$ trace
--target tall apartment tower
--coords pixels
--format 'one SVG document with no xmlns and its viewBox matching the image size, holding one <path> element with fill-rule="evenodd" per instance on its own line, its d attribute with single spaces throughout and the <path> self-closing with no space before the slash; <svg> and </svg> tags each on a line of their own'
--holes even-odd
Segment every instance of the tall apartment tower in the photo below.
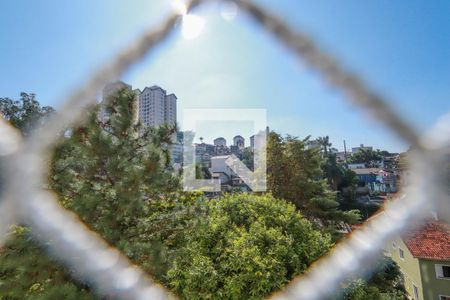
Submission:
<svg viewBox="0 0 450 300">
<path fill-rule="evenodd" d="M 176 124 L 177 117 L 176 110 L 176 103 L 177 97 L 173 94 L 167 95 L 165 90 L 158 86 L 154 86 L 150 87 L 146 87 L 139 95 L 139 118 L 142 123 L 148 126 L 158 126 L 164 123 L 171 124 Z"/>
<path fill-rule="evenodd" d="M 166 124 L 172 125 L 176 124 L 177 118 L 177 98 L 174 93 L 165 96 L 165 111 L 164 109 L 165 114 L 164 116 Z"/>
</svg>

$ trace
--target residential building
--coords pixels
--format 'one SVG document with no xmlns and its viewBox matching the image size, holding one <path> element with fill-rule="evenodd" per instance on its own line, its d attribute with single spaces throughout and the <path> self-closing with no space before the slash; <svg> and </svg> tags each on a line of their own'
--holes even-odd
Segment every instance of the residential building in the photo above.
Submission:
<svg viewBox="0 0 450 300">
<path fill-rule="evenodd" d="M 231 145 L 230 148 L 230 153 L 235 155 L 238 156 L 240 155 L 241 150 L 242 149 L 238 147 L 240 146 L 235 145 Z"/>
<path fill-rule="evenodd" d="M 425 223 L 418 225 L 411 231 L 395 238 L 388 243 L 385 247 L 385 254 L 391 257 L 398 265 L 404 277 L 406 290 L 410 296 L 410 299 L 419 300 L 450 300 L 450 227 L 449 223 L 435 219 L 429 219 Z"/>
<path fill-rule="evenodd" d="M 245 146 L 245 140 L 242 136 L 238 135 L 233 138 L 233 145 L 239 148 L 239 149 L 243 149 Z"/>
<path fill-rule="evenodd" d="M 306 147 L 308 149 L 320 149 L 321 147 L 320 141 L 316 140 L 311 140 L 307 142 Z"/>
<path fill-rule="evenodd" d="M 176 125 L 177 119 L 177 98 L 174 93 L 165 96 L 164 121 L 170 125 Z"/>
<path fill-rule="evenodd" d="M 176 125 L 177 119 L 177 97 L 172 93 L 167 95 L 167 91 L 158 86 L 154 85 L 150 87 L 145 87 L 142 91 L 139 89 L 132 89 L 132 86 L 121 81 L 117 81 L 106 85 L 103 90 L 102 95 L 102 101 L 106 100 L 109 96 L 119 89 L 124 88 L 135 93 L 136 97 L 133 104 L 136 105 L 135 114 L 133 118 L 136 123 L 139 121 L 146 126 L 159 126 L 163 124 Z M 172 159 L 172 164 L 182 164 L 183 156 L 183 147 L 182 134 L 174 134 L 173 139 L 173 143 L 170 148 Z M 99 119 L 105 122 L 109 119 L 109 116 L 105 109 L 101 108 L 99 112 Z"/>
<path fill-rule="evenodd" d="M 250 189 L 245 183 L 243 179 L 238 176 L 227 163 L 227 160 L 233 156 L 230 155 L 219 156 L 211 157 L 211 173 L 213 179 L 220 179 L 222 191 L 229 191 L 234 188 L 236 188 L 242 191 L 249 191 Z"/>
<path fill-rule="evenodd" d="M 215 153 L 217 155 L 224 155 L 228 154 L 228 149 L 226 145 L 226 139 L 222 137 L 221 137 L 214 139 Z"/>
<path fill-rule="evenodd" d="M 221 156 L 216 156 L 211 158 L 211 174 L 213 174 L 213 178 L 214 178 L 214 174 L 220 174 L 221 182 L 222 183 L 229 183 L 233 177 L 237 176 L 237 175 L 230 167 L 226 162 L 226 160 L 230 158 L 230 155 L 225 155 Z"/>
<path fill-rule="evenodd" d="M 364 144 L 360 144 L 360 146 L 358 147 L 353 147 L 352 150 L 352 154 L 356 153 L 362 150 L 367 150 L 365 151 L 373 150 L 373 147 L 371 146 L 364 146 Z"/>
<path fill-rule="evenodd" d="M 164 123 L 172 125 L 176 124 L 177 120 L 177 98 L 173 93 L 168 95 L 166 91 L 160 87 L 155 85 L 150 87 L 145 87 L 144 90 L 136 89 L 132 90 L 132 86 L 121 81 L 117 81 L 106 85 L 103 90 L 102 95 L 102 101 L 103 101 L 114 92 L 121 88 L 125 88 L 132 91 L 137 95 L 135 100 L 137 105 L 136 114 L 134 118 L 137 123 L 138 119 L 142 124 L 149 126 L 158 126 L 164 124 Z M 101 120 L 107 120 L 109 117 L 105 110 L 101 109 L 99 116 Z"/>
<path fill-rule="evenodd" d="M 171 145 L 170 144 L 170 149 L 172 164 L 179 163 L 177 164 L 182 164 L 183 160 L 183 146 L 181 143 L 175 142 Z"/>
<path fill-rule="evenodd" d="M 151 87 L 145 87 L 143 91 L 139 94 L 139 118 L 142 123 L 148 126 L 157 126 L 162 125 L 165 121 L 165 103 L 166 91 L 156 85 Z"/>
<path fill-rule="evenodd" d="M 255 149 L 256 148 L 261 149 L 261 147 L 265 147 L 266 140 L 270 132 L 270 130 L 268 126 L 267 126 L 265 130 L 262 130 L 260 131 L 256 134 L 251 136 L 250 139 L 250 147 L 253 152 Z"/>
<path fill-rule="evenodd" d="M 347 164 L 347 166 L 348 168 L 353 170 L 354 169 L 361 169 L 366 168 L 366 167 L 365 163 L 351 163 Z"/>
<path fill-rule="evenodd" d="M 359 187 L 367 187 L 369 192 L 386 192 L 393 193 L 397 191 L 396 177 L 392 172 L 388 171 L 378 168 L 353 168 L 352 171 L 355 172 L 357 177 L 359 181 Z"/>
<path fill-rule="evenodd" d="M 350 156 L 349 153 L 348 153 L 344 151 L 340 152 L 337 152 L 336 155 L 336 159 L 338 163 L 344 163 L 346 162 L 348 157 Z"/>
<path fill-rule="evenodd" d="M 253 136 L 250 136 L 250 146 L 253 151 L 255 144 L 255 135 L 251 135 Z"/>
<path fill-rule="evenodd" d="M 214 146 L 221 146 L 226 147 L 226 139 L 222 137 L 217 137 L 219 138 L 214 139 Z"/>
</svg>

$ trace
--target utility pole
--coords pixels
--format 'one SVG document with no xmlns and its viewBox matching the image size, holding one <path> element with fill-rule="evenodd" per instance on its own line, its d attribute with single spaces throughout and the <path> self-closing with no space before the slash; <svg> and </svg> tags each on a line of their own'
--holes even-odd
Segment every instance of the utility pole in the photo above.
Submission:
<svg viewBox="0 0 450 300">
<path fill-rule="evenodd" d="M 343 140 L 344 148 L 344 155 L 346 166 L 347 164 L 347 155 L 346 142 L 347 141 Z"/>
</svg>

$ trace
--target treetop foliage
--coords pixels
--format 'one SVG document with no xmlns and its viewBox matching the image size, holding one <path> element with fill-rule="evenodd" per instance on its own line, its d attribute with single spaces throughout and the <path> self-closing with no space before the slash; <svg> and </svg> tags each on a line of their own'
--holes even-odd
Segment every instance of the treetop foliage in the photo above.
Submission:
<svg viewBox="0 0 450 300">
<path fill-rule="evenodd" d="M 284 201 L 276 199 L 269 195 L 261 196 L 249 194 L 232 194 L 208 202 L 209 212 L 202 223 L 190 236 L 182 252 L 175 260 L 172 267 L 167 274 L 169 285 L 180 297 L 188 299 L 260 299 L 281 288 L 295 276 L 301 273 L 314 261 L 327 252 L 331 245 L 329 236 L 320 233 L 296 211 L 295 206 Z"/>
<path fill-rule="evenodd" d="M 310 137 L 302 140 L 291 136 L 283 137 L 275 132 L 271 132 L 268 137 L 267 150 L 267 183 L 269 191 L 276 197 L 292 202 L 305 216 L 326 231 L 332 234 L 335 240 L 341 236 L 340 232 L 344 230 L 346 224 L 354 224 L 358 222 L 360 218 L 359 211 L 355 210 L 345 211 L 340 210 L 335 191 L 332 191 L 324 178 L 324 173 L 322 169 L 324 159 L 318 149 L 306 147 Z"/>
<path fill-rule="evenodd" d="M 51 106 L 41 106 L 37 100 L 35 94 L 22 92 L 20 95 L 20 100 L 13 100 L 9 98 L 0 98 L 0 114 L 15 127 L 21 131 L 23 135 L 27 135 L 37 126 L 42 124 L 46 119 L 49 116 L 55 111 Z"/>
</svg>

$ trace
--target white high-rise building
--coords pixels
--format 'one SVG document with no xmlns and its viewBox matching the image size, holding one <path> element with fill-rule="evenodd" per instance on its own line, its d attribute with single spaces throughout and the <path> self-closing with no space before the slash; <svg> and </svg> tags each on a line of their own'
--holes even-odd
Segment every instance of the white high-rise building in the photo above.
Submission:
<svg viewBox="0 0 450 300">
<path fill-rule="evenodd" d="M 151 87 L 145 87 L 143 91 L 139 95 L 139 118 L 142 123 L 148 126 L 158 126 L 164 123 L 172 125 L 176 123 L 177 119 L 177 115 L 176 111 L 177 103 L 176 104 L 177 97 L 173 94 L 167 95 L 165 90 L 158 86 L 153 86 Z"/>
<path fill-rule="evenodd" d="M 105 86 L 103 90 L 102 99 L 103 101 L 120 88 L 125 88 L 135 93 L 137 108 L 136 114 L 133 118 L 137 123 L 138 119 L 142 124 L 149 126 L 158 126 L 164 124 L 175 125 L 177 121 L 177 97 L 172 93 L 168 95 L 165 90 L 158 86 L 145 87 L 143 91 L 136 89 L 132 90 L 132 86 L 121 81 L 116 81 Z M 109 117 L 105 110 L 103 108 L 99 114 L 100 119 L 106 121 Z"/>
<path fill-rule="evenodd" d="M 165 105 L 164 101 L 165 99 L 166 91 L 156 85 L 151 87 L 145 87 L 139 96 L 139 118 L 142 123 L 148 126 L 158 126 L 164 123 L 164 111 Z"/>
<path fill-rule="evenodd" d="M 165 116 L 165 122 L 168 124 L 172 125 L 176 124 L 177 120 L 177 97 L 172 93 L 173 94 L 166 95 L 165 98 L 165 110 L 164 108 Z"/>
</svg>

